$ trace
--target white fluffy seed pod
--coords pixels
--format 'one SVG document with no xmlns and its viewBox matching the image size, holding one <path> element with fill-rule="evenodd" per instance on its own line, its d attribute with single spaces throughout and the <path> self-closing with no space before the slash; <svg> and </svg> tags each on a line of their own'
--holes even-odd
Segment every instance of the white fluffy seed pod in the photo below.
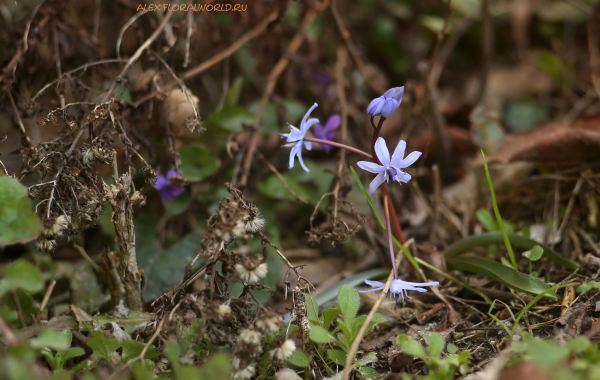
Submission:
<svg viewBox="0 0 600 380">
<path fill-rule="evenodd" d="M 252 269 L 248 268 L 241 264 L 236 264 L 235 268 L 239 275 L 241 279 L 248 283 L 255 283 L 266 276 L 268 272 L 268 264 L 263 263 Z"/>
<path fill-rule="evenodd" d="M 249 344 L 255 345 L 259 345 L 261 342 L 261 336 L 260 332 L 257 331 L 252 329 L 242 329 L 240 332 L 239 336 L 239 340 L 242 342 Z"/>
<path fill-rule="evenodd" d="M 256 327 L 262 331 L 266 333 L 273 333 L 277 332 L 282 321 L 280 316 L 275 315 L 270 316 L 266 316 L 256 320 Z"/>
<path fill-rule="evenodd" d="M 282 361 L 288 359 L 293 353 L 296 349 L 296 344 L 291 340 L 289 339 L 284 341 L 284 342 L 281 346 L 274 349 L 269 352 L 271 358 L 275 358 L 276 360 L 280 360 Z"/>
<path fill-rule="evenodd" d="M 231 376 L 232 379 L 249 379 L 254 375 L 256 370 L 254 366 L 253 365 L 249 365 L 243 369 L 238 370 L 233 372 Z"/>
</svg>

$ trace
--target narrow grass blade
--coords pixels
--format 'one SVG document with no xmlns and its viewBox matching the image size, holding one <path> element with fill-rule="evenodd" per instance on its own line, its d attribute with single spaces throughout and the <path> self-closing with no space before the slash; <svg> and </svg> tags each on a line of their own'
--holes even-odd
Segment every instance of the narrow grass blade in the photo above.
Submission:
<svg viewBox="0 0 600 380">
<path fill-rule="evenodd" d="M 485 155 L 481 150 L 484 166 L 485 171 L 488 184 L 490 190 L 492 203 L 497 222 L 501 230 L 508 253 L 512 264 L 515 270 L 519 270 L 516 262 L 514 253 L 510 242 L 507 235 L 506 230 L 499 211 L 496 200 L 495 193 L 489 172 Z"/>
</svg>

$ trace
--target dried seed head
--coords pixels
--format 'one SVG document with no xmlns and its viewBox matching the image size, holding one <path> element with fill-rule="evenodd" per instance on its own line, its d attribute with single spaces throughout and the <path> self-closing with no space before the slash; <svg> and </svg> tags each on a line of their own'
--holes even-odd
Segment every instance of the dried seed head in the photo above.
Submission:
<svg viewBox="0 0 600 380">
<path fill-rule="evenodd" d="M 71 220 L 70 216 L 64 215 L 64 214 L 59 216 L 55 219 L 48 223 L 43 233 L 44 236 L 51 237 L 58 237 L 62 236 L 65 230 L 69 227 Z"/>
<path fill-rule="evenodd" d="M 52 239 L 49 239 L 45 237 L 41 237 L 36 243 L 40 251 L 47 253 L 51 252 L 55 250 L 57 245 L 56 240 Z"/>
<path fill-rule="evenodd" d="M 141 173 L 145 176 L 145 182 L 152 185 L 155 185 L 158 179 L 158 172 L 149 165 L 147 165 L 141 169 Z"/>
<path fill-rule="evenodd" d="M 261 262 L 262 258 L 259 256 L 255 256 L 249 257 L 244 255 L 241 259 L 241 263 L 234 266 L 236 270 L 241 279 L 248 283 L 255 283 L 266 276 L 268 272 L 268 265 Z"/>
<path fill-rule="evenodd" d="M 232 379 L 250 379 L 254 375 L 256 370 L 254 366 L 253 365 L 249 365 L 245 367 L 245 368 L 234 371 L 231 376 Z"/>
<path fill-rule="evenodd" d="M 244 343 L 252 345 L 260 345 L 261 341 L 261 335 L 259 331 L 251 329 L 241 329 L 240 333 L 238 338 L 241 343 Z"/>
<path fill-rule="evenodd" d="M 256 327 L 265 333 L 277 333 L 282 322 L 282 318 L 273 312 L 265 312 L 258 315 L 255 323 Z"/>
<path fill-rule="evenodd" d="M 271 358 L 275 358 L 276 360 L 280 360 L 282 361 L 288 359 L 293 353 L 296 349 L 296 346 L 293 340 L 287 339 L 283 343 L 282 345 L 274 349 L 269 352 Z"/>
<path fill-rule="evenodd" d="M 260 213 L 256 207 L 257 206 L 254 206 L 255 212 L 251 209 L 248 216 L 245 220 L 246 220 L 245 228 L 247 232 L 254 233 L 255 233 L 262 229 L 264 225 L 265 221 L 264 219 L 260 217 Z"/>
<path fill-rule="evenodd" d="M 218 318 L 219 320 L 223 320 L 229 318 L 232 314 L 232 310 L 230 306 L 226 304 L 219 304 L 217 308 L 217 312 Z"/>
</svg>

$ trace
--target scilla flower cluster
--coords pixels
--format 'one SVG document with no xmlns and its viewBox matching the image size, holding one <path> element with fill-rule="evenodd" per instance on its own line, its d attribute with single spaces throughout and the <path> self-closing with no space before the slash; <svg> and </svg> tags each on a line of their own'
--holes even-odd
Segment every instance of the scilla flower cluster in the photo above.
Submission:
<svg viewBox="0 0 600 380">
<path fill-rule="evenodd" d="M 333 130 L 342 122 L 336 114 L 330 117 L 325 127 L 320 126 L 319 119 L 309 117 L 318 106 L 316 102 L 301 119 L 300 129 L 288 123 L 290 132 L 280 135 L 288 142 L 283 147 L 291 147 L 289 166 L 291 170 L 297 157 L 301 166 L 306 172 L 310 171 L 304 163 L 302 156 L 303 146 L 308 150 L 312 150 L 312 143 L 319 143 L 327 147 L 327 154 L 332 147 L 341 148 L 368 157 L 371 161 L 361 161 L 357 163 L 360 168 L 376 175 L 369 187 L 369 193 L 373 194 L 384 182 L 388 184 L 390 180 L 400 183 L 408 183 L 412 177 L 403 170 L 416 162 L 422 153 L 417 151 L 410 153 L 405 158 L 406 142 L 401 139 L 391 157 L 385 140 L 379 136 L 379 132 L 385 120 L 400 106 L 404 92 L 404 87 L 396 87 L 388 90 L 381 96 L 372 100 L 367 108 L 367 112 L 371 117 L 371 121 L 374 131 L 373 139 L 374 143 L 372 155 L 349 146 L 335 142 L 335 134 Z M 391 258 L 395 276 L 390 285 L 390 295 L 394 295 L 395 300 L 405 302 L 404 298 L 408 298 L 407 291 L 427 292 L 424 286 L 438 286 L 439 282 L 412 283 L 399 279 L 395 263 L 395 256 L 392 245 L 391 216 L 390 208 L 386 206 L 386 217 L 388 238 Z M 383 290 L 385 286 L 382 282 L 365 280 L 366 284 L 375 288 L 361 292 L 367 292 Z M 314 137 L 306 136 L 313 124 L 319 127 Z M 392 202 L 386 187 L 384 195 L 387 202 Z M 376 126 L 373 119 L 379 115 L 379 121 Z"/>
</svg>

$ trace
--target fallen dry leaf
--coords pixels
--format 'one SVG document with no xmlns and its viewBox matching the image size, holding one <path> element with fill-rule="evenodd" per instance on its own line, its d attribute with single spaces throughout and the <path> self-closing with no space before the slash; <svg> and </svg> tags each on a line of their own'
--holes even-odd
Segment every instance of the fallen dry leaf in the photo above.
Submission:
<svg viewBox="0 0 600 380">
<path fill-rule="evenodd" d="M 506 136 L 497 152 L 486 160 L 490 163 L 505 163 L 517 161 L 526 161 L 564 166 L 592 160 L 600 159 L 600 114 L 595 116 L 583 118 L 576 120 L 570 125 L 559 123 L 550 123 L 533 130 L 521 133 L 516 133 Z"/>
</svg>

